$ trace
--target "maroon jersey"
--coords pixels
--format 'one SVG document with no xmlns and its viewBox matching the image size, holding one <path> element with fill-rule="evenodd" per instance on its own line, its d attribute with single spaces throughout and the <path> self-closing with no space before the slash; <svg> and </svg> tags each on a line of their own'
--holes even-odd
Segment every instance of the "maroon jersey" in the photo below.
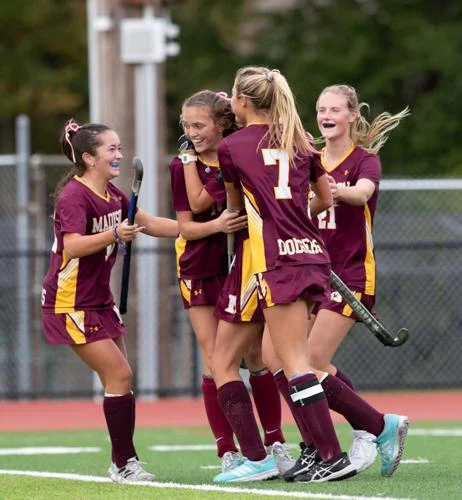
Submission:
<svg viewBox="0 0 462 500">
<path fill-rule="evenodd" d="M 268 149 L 268 141 L 263 138 L 268 129 L 267 125 L 251 125 L 225 138 L 220 144 L 218 152 L 219 160 L 224 179 L 243 190 L 248 221 L 252 255 L 253 272 L 258 273 L 284 266 L 291 266 L 309 264 L 325 264 L 330 262 L 320 235 L 308 214 L 308 194 L 311 180 L 316 180 L 319 173 L 314 156 L 305 155 L 294 159 L 293 164 L 289 164 L 287 153 L 281 149 Z"/>
<path fill-rule="evenodd" d="M 108 183 L 106 196 L 101 196 L 75 176 L 62 190 L 56 202 L 54 221 L 55 240 L 52 249 L 49 270 L 44 279 L 42 294 L 42 305 L 45 310 L 57 313 L 73 312 L 83 310 L 95 310 L 112 308 L 114 301 L 109 285 L 111 271 L 115 261 L 117 252 L 117 244 L 112 244 L 93 254 L 78 258 L 69 258 L 64 250 L 63 237 L 65 233 L 78 233 L 82 235 L 90 235 L 109 230 L 121 223 L 127 217 L 129 200 L 114 184 Z"/>
<path fill-rule="evenodd" d="M 217 233 L 204 238 L 192 241 L 187 241 L 180 235 L 177 239 L 175 244 L 177 260 L 177 272 L 179 278 L 190 279 L 205 278 L 227 273 L 227 264 L 226 233 Z M 200 179 L 208 193 L 215 199 L 216 203 L 209 209 L 199 214 L 193 214 L 193 220 L 197 222 L 206 222 L 217 218 L 226 206 L 226 193 L 224 188 L 217 180 L 216 175 L 218 166 L 207 165 L 198 160 L 196 164 Z M 176 212 L 191 211 L 188 199 L 184 175 L 184 166 L 178 158 L 174 158 L 169 165 L 171 181 L 173 205 Z M 185 168 L 195 168 L 191 164 Z"/>
<path fill-rule="evenodd" d="M 326 211 L 318 215 L 317 223 L 331 258 L 332 268 L 350 288 L 358 292 L 363 292 L 368 295 L 375 295 L 375 262 L 372 235 L 373 220 L 378 198 L 378 189 L 381 173 L 381 164 L 378 156 L 367 152 L 359 147 L 354 147 L 341 162 L 330 169 L 324 166 L 326 170 L 335 180 L 339 184 L 350 186 L 355 186 L 359 179 L 368 179 L 376 185 L 374 193 L 364 206 L 355 206 L 342 202 L 338 202 Z"/>
</svg>

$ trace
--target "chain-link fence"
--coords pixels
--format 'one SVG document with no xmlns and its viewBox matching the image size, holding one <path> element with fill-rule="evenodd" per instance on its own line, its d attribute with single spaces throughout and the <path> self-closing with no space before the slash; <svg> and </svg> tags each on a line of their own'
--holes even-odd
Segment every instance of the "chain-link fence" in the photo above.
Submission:
<svg viewBox="0 0 462 500">
<path fill-rule="evenodd" d="M 398 348 L 383 347 L 362 325 L 357 324 L 334 361 L 347 370 L 360 388 L 423 388 L 462 387 L 462 367 L 458 361 L 462 352 L 460 337 L 462 329 L 462 301 L 458 288 L 462 282 L 462 182 L 458 180 L 439 180 L 411 181 L 403 180 L 398 182 L 383 182 L 375 221 L 374 238 L 378 269 L 377 277 L 378 283 L 377 310 L 383 323 L 393 332 L 404 326 L 411 332 L 410 341 Z"/>
<path fill-rule="evenodd" d="M 356 325 L 336 356 L 335 363 L 350 374 L 359 389 L 436 388 L 462 387 L 462 368 L 458 361 L 462 353 L 459 337 L 462 327 L 462 306 L 458 287 L 462 281 L 462 181 L 430 181 L 404 180 L 382 182 L 374 230 L 375 247 L 378 264 L 378 286 L 377 309 L 381 321 L 392 333 L 404 326 L 411 332 L 410 341 L 398 348 L 383 347 L 364 325 Z M 49 251 L 53 240 L 51 215 L 54 207 L 50 196 L 58 180 L 66 170 L 65 160 L 60 157 L 30 156 L 27 182 L 29 190 L 28 217 L 29 236 L 25 251 L 18 248 L 21 220 L 17 196 L 18 186 L 18 170 L 15 156 L 0 156 L 0 172 L 3 180 L 0 186 L 1 228 L 3 236 L 0 241 L 0 398 L 37 397 L 91 396 L 98 387 L 89 369 L 85 367 L 69 348 L 49 345 L 44 340 L 40 318 L 40 296 L 42 279 L 48 267 Z M 160 324 L 157 369 L 159 383 L 145 395 L 198 394 L 200 367 L 193 335 L 178 293 L 173 242 L 168 240 L 160 250 L 164 255 L 163 270 L 166 277 L 161 286 L 171 311 Z M 130 360 L 134 373 L 138 370 L 138 352 L 142 349 L 137 306 L 137 289 L 133 281 L 126 320 L 129 332 L 127 342 Z M 134 246 L 134 268 L 138 254 L 144 251 L 138 244 Z M 21 295 L 20 290 L 27 283 L 27 297 Z M 115 268 L 115 281 L 119 282 L 120 268 Z M 28 316 L 25 323 L 24 310 Z"/>
</svg>

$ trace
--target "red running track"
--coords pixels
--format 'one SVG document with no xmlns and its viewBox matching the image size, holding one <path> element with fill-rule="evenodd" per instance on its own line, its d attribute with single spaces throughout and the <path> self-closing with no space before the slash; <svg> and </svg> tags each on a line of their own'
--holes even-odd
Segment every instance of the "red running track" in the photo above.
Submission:
<svg viewBox="0 0 462 500">
<path fill-rule="evenodd" d="M 27 431 L 106 428 L 101 401 L 81 400 L 61 401 L 39 400 L 14 402 L 8 401 L 0 401 L 0 431 Z M 411 422 L 427 420 L 444 420 L 453 421 L 462 420 L 462 393 L 454 391 L 432 392 L 378 393 L 364 393 L 363 397 L 381 412 L 388 413 L 396 413 L 409 416 Z M 201 398 L 177 398 L 150 401 L 138 399 L 137 404 L 137 428 L 208 425 Z M 293 423 L 290 412 L 283 401 L 283 423 L 288 424 Z M 343 417 L 333 413 L 334 422 L 343 422 Z"/>
</svg>

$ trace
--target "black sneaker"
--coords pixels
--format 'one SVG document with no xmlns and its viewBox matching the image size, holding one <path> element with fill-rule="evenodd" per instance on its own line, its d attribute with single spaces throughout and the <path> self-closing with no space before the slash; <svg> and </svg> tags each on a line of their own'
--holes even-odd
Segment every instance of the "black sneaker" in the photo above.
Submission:
<svg viewBox="0 0 462 500">
<path fill-rule="evenodd" d="M 357 472 L 355 466 L 351 464 L 351 463 L 346 452 L 341 454 L 340 458 L 324 462 L 323 461 L 317 462 L 307 471 L 302 474 L 297 475 L 294 480 L 297 482 L 316 482 L 339 481 L 354 476 Z"/>
<path fill-rule="evenodd" d="M 306 446 L 303 442 L 300 443 L 301 453 L 299 457 L 296 461 L 293 467 L 286 471 L 282 476 L 285 480 L 290 482 L 295 480 L 297 476 L 309 470 L 313 465 L 316 461 L 320 460 L 316 450 L 313 446 Z"/>
</svg>

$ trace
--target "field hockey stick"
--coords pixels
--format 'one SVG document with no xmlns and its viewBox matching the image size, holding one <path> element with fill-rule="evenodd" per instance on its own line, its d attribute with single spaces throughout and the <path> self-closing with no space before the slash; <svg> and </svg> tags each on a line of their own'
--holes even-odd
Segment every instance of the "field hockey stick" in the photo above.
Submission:
<svg viewBox="0 0 462 500">
<path fill-rule="evenodd" d="M 134 174 L 131 190 L 131 194 L 128 212 L 128 223 L 133 226 L 134 222 L 138 197 L 143 176 L 143 166 L 141 161 L 136 155 L 133 159 L 132 163 Z M 123 265 L 121 287 L 120 302 L 119 309 L 121 314 L 125 314 L 127 311 L 127 305 L 129 282 L 131 255 L 131 241 L 126 243 L 126 252 L 124 256 Z"/>
<path fill-rule="evenodd" d="M 333 286 L 340 294 L 348 305 L 349 305 L 359 318 L 378 339 L 385 346 L 397 347 L 405 343 L 409 337 L 409 331 L 404 328 L 399 329 L 397 333 L 393 336 L 389 332 L 371 313 L 337 275 L 332 270 L 331 272 L 330 279 Z"/>
<path fill-rule="evenodd" d="M 235 234 L 233 233 L 228 233 L 227 236 L 227 246 L 228 266 L 228 272 L 230 272 L 233 262 L 235 252 L 234 247 L 235 249 Z"/>
</svg>

